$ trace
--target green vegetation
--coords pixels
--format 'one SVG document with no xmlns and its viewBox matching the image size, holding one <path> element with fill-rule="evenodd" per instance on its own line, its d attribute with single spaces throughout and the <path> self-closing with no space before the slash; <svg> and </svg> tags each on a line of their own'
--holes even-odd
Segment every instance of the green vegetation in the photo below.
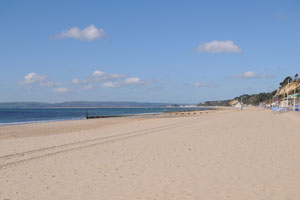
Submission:
<svg viewBox="0 0 300 200">
<path fill-rule="evenodd" d="M 285 78 L 280 84 L 280 88 L 284 87 L 285 86 L 289 83 L 292 82 L 293 79 L 289 76 Z"/>
<path fill-rule="evenodd" d="M 244 104 L 252 105 L 267 104 L 272 102 L 277 90 L 273 90 L 275 91 L 264 93 L 254 94 L 250 95 L 246 94 L 239 96 L 229 100 L 213 101 L 208 101 L 201 103 L 197 104 L 200 106 L 230 106 L 230 102 L 234 100 L 236 100 L 240 101 L 241 99 L 241 97 Z M 279 85 L 280 85 L 279 88 L 280 89 L 284 87 L 288 84 L 294 82 L 295 82 L 299 85 L 296 89 L 296 93 L 300 93 L 300 78 L 298 78 L 298 74 L 294 74 L 294 79 L 289 76 L 284 79 Z M 289 94 L 293 94 L 295 92 L 293 91 L 289 91 Z M 283 96 L 279 95 L 278 98 L 280 98 Z"/>
<path fill-rule="evenodd" d="M 230 102 L 234 100 L 238 100 L 239 102 L 242 98 L 243 103 L 249 105 L 258 105 L 261 103 L 271 103 L 276 92 L 276 89 L 275 91 L 268 93 L 262 93 L 249 95 L 247 94 L 242 95 L 229 100 L 215 101 L 207 101 L 203 103 L 197 104 L 200 106 L 230 106 Z"/>
<path fill-rule="evenodd" d="M 242 99 L 244 104 L 253 105 L 259 105 L 261 103 L 271 103 L 275 95 L 277 90 L 272 91 L 274 92 L 266 93 L 262 93 L 250 95 L 247 95 L 247 94 L 234 98 L 240 100 L 242 96 Z"/>
<path fill-rule="evenodd" d="M 212 101 L 208 101 L 197 104 L 197 106 L 230 106 L 230 104 L 229 104 L 232 100 L 232 99 L 230 100 L 226 100 Z"/>
</svg>

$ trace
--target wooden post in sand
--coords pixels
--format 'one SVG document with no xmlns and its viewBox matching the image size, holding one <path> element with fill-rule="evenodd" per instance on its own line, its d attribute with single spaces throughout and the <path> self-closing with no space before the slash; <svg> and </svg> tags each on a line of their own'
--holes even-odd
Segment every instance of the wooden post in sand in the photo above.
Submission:
<svg viewBox="0 0 300 200">
<path fill-rule="evenodd" d="M 86 107 L 86 119 L 88 119 L 88 109 Z"/>
</svg>

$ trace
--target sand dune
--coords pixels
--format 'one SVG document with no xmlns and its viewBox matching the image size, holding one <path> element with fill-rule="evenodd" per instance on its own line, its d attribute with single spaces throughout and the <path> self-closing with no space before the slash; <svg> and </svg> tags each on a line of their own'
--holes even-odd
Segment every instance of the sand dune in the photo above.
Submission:
<svg viewBox="0 0 300 200">
<path fill-rule="evenodd" d="M 0 199 L 148 199 L 211 199 L 215 200 L 226 199 L 300 199 L 300 135 L 299 126 L 300 118 L 299 114 L 293 113 L 275 114 L 270 111 L 252 108 L 241 111 L 226 111 L 192 115 L 171 115 L 87 120 L 64 122 L 45 123 L 17 126 L 0 127 Z"/>
</svg>

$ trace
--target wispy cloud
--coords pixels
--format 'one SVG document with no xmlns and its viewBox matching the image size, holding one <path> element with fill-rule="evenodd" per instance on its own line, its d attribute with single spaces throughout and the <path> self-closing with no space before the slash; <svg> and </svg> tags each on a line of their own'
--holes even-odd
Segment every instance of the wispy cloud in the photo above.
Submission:
<svg viewBox="0 0 300 200">
<path fill-rule="evenodd" d="M 194 85 L 195 87 L 202 88 L 210 88 L 217 87 L 217 84 L 213 83 L 205 83 L 195 82 Z"/>
<path fill-rule="evenodd" d="M 124 74 L 118 74 L 114 73 L 112 74 L 104 72 L 99 70 L 96 70 L 92 72 L 92 73 L 88 78 L 79 80 L 78 78 L 74 78 L 72 82 L 74 85 L 79 84 L 86 84 L 88 83 L 93 85 L 97 85 L 103 88 L 114 88 L 121 87 L 129 85 L 135 85 L 142 84 L 143 82 L 140 78 L 136 77 L 128 77 L 128 75 Z"/>
<path fill-rule="evenodd" d="M 125 84 L 140 84 L 141 83 L 141 79 L 137 77 L 129 77 L 131 78 L 126 78 L 124 81 Z"/>
<path fill-rule="evenodd" d="M 107 82 L 105 82 L 101 84 L 101 87 L 106 88 L 113 88 L 118 87 L 121 85 L 117 82 L 109 81 Z"/>
<path fill-rule="evenodd" d="M 60 83 L 55 83 L 51 81 L 42 81 L 41 83 L 40 81 L 40 86 L 53 87 L 55 85 L 60 85 Z"/>
<path fill-rule="evenodd" d="M 290 16 L 281 12 L 277 12 L 276 14 L 275 12 L 275 17 L 280 21 L 287 21 L 290 17 Z"/>
<path fill-rule="evenodd" d="M 74 78 L 72 81 L 73 84 L 79 84 L 80 82 L 81 81 L 77 78 Z"/>
<path fill-rule="evenodd" d="M 201 44 L 196 48 L 196 52 L 203 53 L 238 53 L 242 53 L 242 49 L 238 46 L 232 41 L 231 40 L 221 41 L 217 41 L 215 40 L 213 41 Z"/>
<path fill-rule="evenodd" d="M 93 24 L 81 30 L 77 27 L 74 27 L 70 29 L 61 31 L 60 33 L 56 35 L 56 38 L 60 39 L 63 38 L 73 38 L 78 40 L 89 41 L 95 40 L 98 39 L 103 38 L 106 34 L 103 29 L 100 29 L 96 28 Z"/>
<path fill-rule="evenodd" d="M 234 76 L 234 78 L 239 79 L 252 79 L 267 78 L 272 78 L 272 75 L 266 74 L 258 74 L 255 72 L 251 71 L 247 71 L 247 72 L 242 73 Z"/>
<path fill-rule="evenodd" d="M 69 89 L 65 87 L 58 87 L 60 88 L 55 88 L 52 90 L 56 93 L 65 93 L 69 91 Z"/>
</svg>

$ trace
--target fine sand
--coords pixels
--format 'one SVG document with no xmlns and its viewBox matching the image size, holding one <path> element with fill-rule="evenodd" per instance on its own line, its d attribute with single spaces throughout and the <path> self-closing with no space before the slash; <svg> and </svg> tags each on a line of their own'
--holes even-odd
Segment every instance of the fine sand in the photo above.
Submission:
<svg viewBox="0 0 300 200">
<path fill-rule="evenodd" d="M 248 108 L 241 111 L 228 110 L 203 112 L 172 113 L 163 115 L 53 122 L 0 127 L 0 200 L 26 199 L 31 200 L 64 200 L 68 199 L 127 200 L 139 199 L 152 200 L 182 199 L 205 200 L 220 200 L 224 199 L 245 200 L 295 200 L 300 198 L 300 113 L 273 113 L 272 111 L 255 108 Z"/>
</svg>

